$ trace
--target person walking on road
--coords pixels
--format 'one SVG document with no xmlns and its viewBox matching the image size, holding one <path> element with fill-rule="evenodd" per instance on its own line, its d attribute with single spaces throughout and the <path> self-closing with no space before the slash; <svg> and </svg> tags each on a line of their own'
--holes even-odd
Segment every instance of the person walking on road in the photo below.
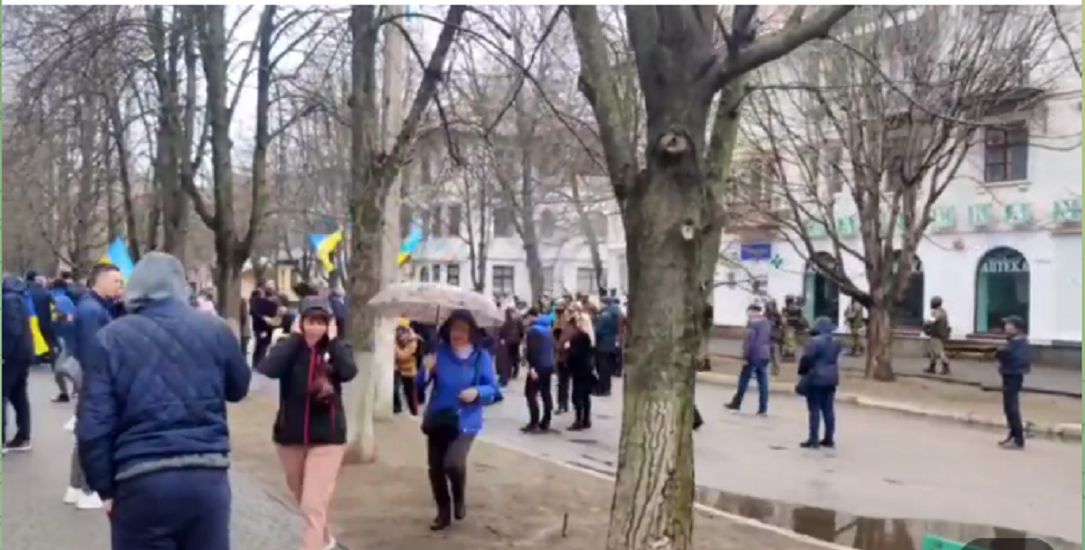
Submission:
<svg viewBox="0 0 1085 550">
<path fill-rule="evenodd" d="M 53 295 L 46 288 L 43 282 L 45 277 L 40 276 L 34 271 L 27 271 L 26 276 L 26 292 L 30 299 L 33 309 L 33 313 L 37 318 L 39 331 L 45 343 L 45 350 L 36 350 L 39 352 L 35 359 L 36 364 L 48 364 L 54 375 L 54 380 L 62 380 L 56 376 L 56 362 L 58 346 L 53 320 L 53 313 L 55 306 Z M 71 400 L 65 388 L 60 387 L 61 392 L 51 400 L 55 402 L 64 403 Z"/>
<path fill-rule="evenodd" d="M 413 417 L 418 415 L 418 403 L 414 383 L 418 368 L 419 337 L 414 333 L 408 324 L 397 326 L 395 334 L 395 369 L 393 409 L 395 414 L 399 414 L 402 410 L 404 400 L 408 410 Z"/>
<path fill-rule="evenodd" d="M 110 264 L 99 264 L 92 269 L 89 281 L 90 290 L 83 297 L 76 308 L 73 331 L 72 360 L 60 364 L 57 369 L 72 381 L 77 396 L 83 387 L 83 365 L 88 359 L 87 355 L 94 348 L 99 331 L 113 321 L 117 313 L 116 302 L 121 298 L 124 291 L 124 279 L 118 268 Z M 102 508 L 100 496 L 92 490 L 84 473 L 79 457 L 78 442 L 73 448 L 68 487 L 64 499 L 64 503 L 73 504 L 79 509 L 85 510 Z M 73 431 L 78 423 L 78 417 L 70 424 Z"/>
<path fill-rule="evenodd" d="M 482 332 L 472 314 L 465 310 L 455 310 L 440 328 L 440 340 L 435 353 L 426 356 L 423 368 L 416 379 L 416 388 L 422 393 L 432 379 L 434 387 L 423 416 L 422 427 L 427 436 L 428 470 L 432 493 L 437 509 L 437 515 L 429 528 L 434 531 L 446 529 L 450 524 L 453 514 L 458 521 L 466 516 L 466 459 L 472 443 L 483 427 L 483 407 L 501 400 L 501 393 L 496 378 L 493 356 L 478 345 Z"/>
<path fill-rule="evenodd" d="M 287 485 L 305 520 L 302 550 L 335 549 L 337 544 L 328 527 L 328 511 L 346 448 L 347 421 L 342 402 L 342 384 L 354 378 L 358 371 L 349 345 L 339 337 L 333 311 L 327 299 L 313 296 L 303 299 L 300 309 L 300 322 L 296 331 L 277 343 L 257 367 L 257 371 L 279 381 L 279 408 L 273 430 L 273 437 L 285 474 Z"/>
<path fill-rule="evenodd" d="M 58 278 L 51 285 L 50 290 L 55 306 L 55 313 L 53 321 L 54 330 L 57 338 L 57 356 L 55 360 L 54 377 L 60 392 L 53 402 L 69 402 L 72 395 L 67 386 L 68 377 L 62 367 L 71 358 L 74 348 L 74 324 L 76 308 L 76 304 L 71 298 L 67 291 L 67 285 L 64 280 Z"/>
<path fill-rule="evenodd" d="M 504 387 L 511 380 L 517 377 L 520 358 L 520 348 L 523 337 L 523 322 L 516 313 L 516 309 L 510 308 L 505 310 L 505 320 L 500 329 L 498 347 L 496 351 L 497 370 L 500 384 Z"/>
<path fill-rule="evenodd" d="M 78 402 L 76 433 L 81 462 L 90 487 L 101 495 L 111 524 L 113 550 L 145 550 L 157 547 L 184 550 L 228 550 L 230 543 L 229 429 L 226 420 L 226 401 L 238 402 L 247 394 L 251 375 L 236 337 L 224 321 L 190 307 L 184 268 L 174 256 L 151 251 L 134 267 L 125 294 L 126 315 L 101 328 L 87 350 L 80 350 L 85 381 Z"/>
<path fill-rule="evenodd" d="M 590 337 L 586 331 L 581 328 L 590 324 L 590 319 L 585 312 L 571 317 L 568 327 L 570 334 L 563 345 L 567 358 L 568 368 L 572 378 L 572 400 L 576 418 L 569 430 L 574 431 L 586 430 L 591 428 L 591 400 L 593 391 L 597 384 L 596 376 L 593 371 L 592 360 L 595 354 Z"/>
<path fill-rule="evenodd" d="M 1009 429 L 1009 436 L 998 444 L 1007 449 L 1023 449 L 1025 445 L 1024 429 L 1020 409 L 1020 394 L 1023 388 L 1024 377 L 1031 371 L 1032 351 L 1027 337 L 1025 324 L 1022 318 L 1015 316 L 1009 316 L 1004 321 L 1004 328 L 1007 342 L 995 353 L 999 364 L 999 373 L 1002 379 L 1003 407 Z"/>
<path fill-rule="evenodd" d="M 834 338 L 835 324 L 827 317 L 819 317 L 815 322 L 811 338 L 808 342 L 800 359 L 798 372 L 800 380 L 796 387 L 797 392 L 805 396 L 809 416 L 808 437 L 800 446 L 804 448 L 835 447 L 835 423 L 834 400 L 835 392 L 839 382 L 839 357 L 843 348 Z M 823 418 L 825 426 L 824 438 L 819 439 L 819 429 Z"/>
<path fill-rule="evenodd" d="M 525 394 L 529 411 L 530 422 L 520 430 L 526 433 L 536 433 L 549 431 L 553 405 L 551 389 L 551 381 L 555 365 L 555 346 L 550 318 L 546 315 L 540 315 L 536 309 L 528 313 L 532 323 L 526 335 L 526 357 L 528 364 L 527 378 L 525 384 Z M 542 400 L 543 410 L 540 418 L 539 403 L 540 395 Z"/>
<path fill-rule="evenodd" d="M 943 306 L 942 298 L 938 296 L 933 296 L 930 302 L 930 317 L 924 324 L 923 329 L 928 337 L 927 350 L 929 361 L 929 366 L 924 372 L 931 374 L 936 373 L 936 365 L 940 362 L 942 366 L 941 374 L 946 376 L 950 375 L 950 368 L 945 349 L 945 343 L 949 339 L 951 331 L 947 313 Z"/>
<path fill-rule="evenodd" d="M 754 304 L 747 307 L 748 323 L 743 348 L 743 357 L 744 363 L 739 378 L 736 393 L 727 408 L 733 410 L 739 410 L 744 396 L 752 376 L 756 376 L 759 390 L 759 404 L 757 414 L 762 416 L 767 415 L 767 410 L 769 393 L 767 368 L 770 358 L 770 348 L 771 328 L 768 320 L 763 317 L 761 306 Z"/>
<path fill-rule="evenodd" d="M 265 282 L 264 286 L 253 291 L 249 301 L 249 313 L 252 320 L 251 324 L 255 343 L 252 360 L 253 365 L 260 364 L 271 344 L 273 332 L 282 325 L 282 314 L 279 300 L 276 291 L 275 283 L 269 280 Z"/>
<path fill-rule="evenodd" d="M 31 418 L 27 387 L 29 371 L 34 359 L 34 346 L 30 323 L 30 312 L 28 308 L 25 283 L 19 277 L 10 275 L 4 277 L 2 283 L 2 322 L 3 344 L 2 354 L 3 362 L 2 373 L 3 401 L 0 405 L 3 409 L 3 454 L 11 451 L 22 452 L 31 451 Z M 8 428 L 8 403 L 15 413 L 16 434 L 9 440 L 7 436 Z"/>
<path fill-rule="evenodd" d="M 600 395 L 609 395 L 611 391 L 611 380 L 617 372 L 621 351 L 619 346 L 622 318 L 620 308 L 616 302 L 608 297 L 595 325 L 595 342 L 598 360 L 597 364 L 600 387 Z"/>
</svg>

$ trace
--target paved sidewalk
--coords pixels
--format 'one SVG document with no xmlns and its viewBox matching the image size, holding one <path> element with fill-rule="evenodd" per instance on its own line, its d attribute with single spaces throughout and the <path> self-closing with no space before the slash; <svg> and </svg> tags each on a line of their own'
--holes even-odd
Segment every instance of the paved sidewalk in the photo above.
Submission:
<svg viewBox="0 0 1085 550">
<path fill-rule="evenodd" d="M 929 366 L 925 359 L 917 357 L 898 356 L 893 359 L 894 370 L 901 377 L 919 377 L 937 380 L 948 380 L 962 384 L 976 385 L 990 389 L 1001 388 L 1001 383 L 994 361 L 982 361 L 967 359 L 955 359 L 951 361 L 952 374 L 948 377 L 928 375 L 922 372 Z M 1083 384 L 1082 371 L 1078 370 L 1044 365 L 1034 365 L 1031 372 L 1025 379 L 1025 388 L 1046 392 L 1055 392 L 1071 394 L 1081 398 Z M 710 353 L 715 356 L 730 357 L 741 357 L 741 341 L 733 339 L 713 338 L 710 342 Z M 842 355 L 842 365 L 846 370 L 863 371 L 865 358 Z M 784 368 L 788 368 L 786 362 Z"/>
<path fill-rule="evenodd" d="M 3 501 L 2 512 L 3 548 L 14 550 L 98 550 L 110 548 L 107 517 L 103 511 L 80 511 L 61 502 L 67 484 L 73 436 L 61 427 L 71 417 L 74 406 L 70 404 L 54 404 L 48 400 L 57 390 L 47 370 L 36 368 L 30 376 L 30 398 L 32 410 L 33 450 L 28 453 L 10 453 L 3 458 Z M 273 498 L 244 471 L 235 467 L 230 473 L 233 496 L 232 517 L 232 548 L 239 550 L 286 550 L 299 547 L 301 519 L 285 505 Z"/>
</svg>

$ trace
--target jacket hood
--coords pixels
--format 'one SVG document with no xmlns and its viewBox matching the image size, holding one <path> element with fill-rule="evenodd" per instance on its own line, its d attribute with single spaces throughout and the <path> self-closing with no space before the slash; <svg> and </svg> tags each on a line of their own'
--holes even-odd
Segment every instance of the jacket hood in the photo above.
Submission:
<svg viewBox="0 0 1085 550">
<path fill-rule="evenodd" d="M 3 292 L 9 292 L 22 293 L 26 291 L 27 287 L 25 282 L 22 278 L 12 275 L 3 277 L 2 288 Z"/>
<path fill-rule="evenodd" d="M 128 312 L 134 312 L 153 302 L 168 300 L 174 300 L 184 303 L 189 302 L 191 291 L 185 277 L 184 269 L 180 261 L 172 255 L 159 252 L 150 252 L 137 263 L 126 286 L 123 304 Z"/>
<path fill-rule="evenodd" d="M 814 335 L 830 335 L 834 333 L 836 327 L 834 322 L 827 317 L 823 316 L 817 318 L 811 331 Z"/>
</svg>

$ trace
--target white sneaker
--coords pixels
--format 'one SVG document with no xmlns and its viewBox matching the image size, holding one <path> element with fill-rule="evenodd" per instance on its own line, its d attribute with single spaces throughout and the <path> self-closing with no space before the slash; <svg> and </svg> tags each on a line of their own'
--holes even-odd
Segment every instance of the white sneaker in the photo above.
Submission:
<svg viewBox="0 0 1085 550">
<path fill-rule="evenodd" d="M 76 417 L 73 415 L 69 421 L 64 425 L 64 430 L 68 432 L 74 432 L 76 423 Z"/>
<path fill-rule="evenodd" d="M 73 487 L 68 487 L 64 495 L 63 502 L 69 505 L 75 505 L 80 499 L 83 493 L 79 488 Z"/>
<path fill-rule="evenodd" d="M 82 510 L 95 510 L 103 508 L 103 504 L 100 498 L 96 492 L 92 492 L 90 493 L 81 493 L 77 503 L 76 504 L 77 509 Z"/>
<path fill-rule="evenodd" d="M 333 537 L 331 537 L 330 540 L 323 550 L 335 550 L 338 548 L 338 544 L 337 540 Z"/>
</svg>

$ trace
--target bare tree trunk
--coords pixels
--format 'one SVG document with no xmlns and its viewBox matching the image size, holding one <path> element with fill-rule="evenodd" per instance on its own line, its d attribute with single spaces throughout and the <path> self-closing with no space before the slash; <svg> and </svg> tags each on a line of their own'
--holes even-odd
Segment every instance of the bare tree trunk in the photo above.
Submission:
<svg viewBox="0 0 1085 550">
<path fill-rule="evenodd" d="M 876 380 L 885 381 L 893 381 L 895 378 L 892 367 L 892 357 L 893 337 L 891 317 L 892 312 L 890 307 L 882 300 L 873 302 L 868 309 L 867 354 L 865 368 L 867 377 L 872 377 Z"/>
<path fill-rule="evenodd" d="M 579 177 L 575 174 L 570 174 L 569 179 L 573 202 L 580 228 L 588 244 L 595 276 L 596 288 L 604 290 L 606 281 L 603 280 L 604 268 L 600 251 L 600 246 L 598 236 L 585 208 L 581 197 Z"/>
<path fill-rule="evenodd" d="M 119 178 L 121 185 L 126 234 L 128 247 L 134 261 L 138 261 L 141 255 L 141 249 L 133 195 L 132 184 L 129 173 L 129 152 L 126 137 L 126 130 L 121 111 L 120 100 L 119 95 L 107 99 L 107 110 L 109 117 L 108 125 L 117 150 Z"/>
</svg>

